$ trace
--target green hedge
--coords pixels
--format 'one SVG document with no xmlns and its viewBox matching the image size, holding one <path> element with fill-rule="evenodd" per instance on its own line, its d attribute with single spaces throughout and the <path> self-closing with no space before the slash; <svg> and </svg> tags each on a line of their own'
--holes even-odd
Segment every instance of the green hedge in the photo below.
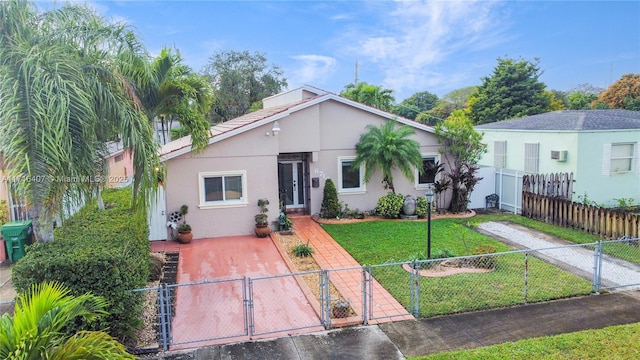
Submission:
<svg viewBox="0 0 640 360">
<path fill-rule="evenodd" d="M 134 214 L 129 207 L 131 196 L 129 188 L 105 190 L 102 195 L 107 209 L 100 211 L 95 203 L 88 204 L 55 231 L 55 241 L 48 243 L 38 243 L 28 247 L 26 256 L 14 265 L 12 272 L 12 281 L 18 292 L 25 292 L 32 284 L 53 280 L 60 281 L 72 290 L 72 294 L 82 294 L 89 291 L 96 295 L 103 296 L 109 303 L 107 310 L 109 315 L 94 323 L 89 324 L 79 323 L 69 332 L 81 329 L 96 330 L 105 330 L 123 342 L 130 339 L 136 328 L 140 325 L 139 314 L 142 302 L 141 293 L 132 293 L 128 290 L 145 287 L 149 274 L 149 254 L 148 229 L 145 214 Z"/>
</svg>

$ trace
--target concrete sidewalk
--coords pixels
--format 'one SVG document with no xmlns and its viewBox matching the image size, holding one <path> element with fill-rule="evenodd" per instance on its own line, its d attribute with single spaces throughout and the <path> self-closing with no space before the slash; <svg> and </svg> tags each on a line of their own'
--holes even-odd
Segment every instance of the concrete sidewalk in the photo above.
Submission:
<svg viewBox="0 0 640 360">
<path fill-rule="evenodd" d="M 415 320 L 408 320 L 369 326 L 353 327 L 306 335 L 299 335 L 264 341 L 254 341 L 159 354 L 153 358 L 178 360 L 189 359 L 394 359 L 431 354 L 460 349 L 468 349 L 531 338 L 640 322 L 640 291 L 627 291 L 546 302 L 492 310 Z"/>
</svg>

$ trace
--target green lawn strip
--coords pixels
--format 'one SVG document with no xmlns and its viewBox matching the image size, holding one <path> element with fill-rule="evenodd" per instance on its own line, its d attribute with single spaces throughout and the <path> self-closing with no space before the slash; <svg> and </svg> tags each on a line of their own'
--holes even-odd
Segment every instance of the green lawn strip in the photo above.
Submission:
<svg viewBox="0 0 640 360">
<path fill-rule="evenodd" d="M 603 239 L 597 236 L 575 229 L 559 226 L 531 219 L 518 215 L 517 214 L 487 214 L 477 215 L 469 219 L 457 219 L 453 221 L 463 225 L 476 225 L 484 222 L 493 221 L 508 221 L 528 227 L 559 238 L 578 244 L 593 243 Z M 623 243 L 606 243 L 604 247 L 604 253 L 640 265 L 640 247 Z"/>
<path fill-rule="evenodd" d="M 640 323 L 634 324 L 613 326 L 602 329 L 581 331 L 567 334 L 522 340 L 514 342 L 474 349 L 440 353 L 428 356 L 409 358 L 413 360 L 425 360 L 456 359 L 460 360 L 473 359 L 510 359 L 514 360 L 523 359 L 529 360 L 544 359 L 632 359 L 640 358 Z"/>
<path fill-rule="evenodd" d="M 591 289 L 590 282 L 566 272 L 533 257 L 529 256 L 529 271 L 538 276 L 529 278 L 527 295 L 525 299 L 524 253 L 498 255 L 496 269 L 489 273 L 473 274 L 461 274 L 435 278 L 420 277 L 420 315 L 425 317 L 437 315 L 499 307 L 566 297 L 589 293 Z M 409 260 L 416 252 L 425 252 L 425 224 L 418 222 L 379 221 L 372 222 L 323 226 L 332 237 L 361 264 L 373 264 L 372 274 L 405 308 L 409 309 L 410 275 L 399 264 L 380 264 L 384 262 L 392 263 Z M 501 252 L 512 250 L 505 245 L 465 227 L 450 219 L 439 219 L 432 222 L 432 254 L 445 248 L 460 256 L 469 255 L 479 245 L 491 244 Z"/>
</svg>

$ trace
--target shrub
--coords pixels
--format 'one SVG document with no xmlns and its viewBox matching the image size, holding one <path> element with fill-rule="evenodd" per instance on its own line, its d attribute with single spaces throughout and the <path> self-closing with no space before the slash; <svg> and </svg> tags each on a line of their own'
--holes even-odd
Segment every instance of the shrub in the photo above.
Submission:
<svg viewBox="0 0 640 360">
<path fill-rule="evenodd" d="M 309 257 L 313 253 L 313 249 L 309 246 L 307 241 L 307 244 L 300 244 L 293 248 L 292 252 L 295 256 L 300 257 Z"/>
<path fill-rule="evenodd" d="M 335 218 L 339 217 L 341 213 L 342 207 L 338 199 L 337 189 L 336 189 L 335 185 L 331 179 L 327 179 L 324 186 L 323 193 L 323 199 L 321 205 L 321 209 L 320 216 L 323 218 Z"/>
<path fill-rule="evenodd" d="M 424 218 L 427 216 L 428 208 L 428 204 L 425 198 L 423 197 L 417 197 L 416 202 L 416 215 L 420 218 Z"/>
<path fill-rule="evenodd" d="M 449 258 L 456 257 L 455 253 L 452 251 L 448 249 L 442 249 L 435 253 L 435 254 L 434 258 L 438 259 L 445 258 Z"/>
<path fill-rule="evenodd" d="M 497 261 L 496 256 L 483 256 L 476 258 L 476 267 L 480 268 L 489 269 L 495 269 Z M 486 245 L 482 244 L 474 249 L 473 254 L 478 255 L 491 254 L 496 252 L 497 250 L 495 246 L 491 244 Z"/>
<path fill-rule="evenodd" d="M 398 218 L 403 206 L 404 202 L 404 198 L 401 194 L 389 193 L 388 194 L 380 198 L 377 203 L 376 212 L 382 217 L 391 219 Z"/>
<path fill-rule="evenodd" d="M 55 229 L 55 241 L 46 243 L 38 243 L 28 247 L 26 256 L 14 265 L 12 272 L 12 282 L 19 293 L 26 292 L 32 285 L 46 281 L 57 281 L 63 283 L 76 296 L 89 292 L 105 298 L 109 304 L 106 310 L 109 315 L 93 323 L 79 322 L 67 328 L 70 333 L 80 330 L 98 330 L 107 329 L 112 336 L 122 341 L 129 340 L 140 323 L 139 317 L 142 301 L 142 294 L 128 291 L 146 286 L 150 272 L 148 230 L 145 213 L 133 213 L 130 207 L 131 192 L 129 188 L 104 190 L 103 197 L 106 203 L 113 204 L 107 209 L 99 211 L 95 202 L 88 204 L 64 223 L 62 227 Z"/>
</svg>

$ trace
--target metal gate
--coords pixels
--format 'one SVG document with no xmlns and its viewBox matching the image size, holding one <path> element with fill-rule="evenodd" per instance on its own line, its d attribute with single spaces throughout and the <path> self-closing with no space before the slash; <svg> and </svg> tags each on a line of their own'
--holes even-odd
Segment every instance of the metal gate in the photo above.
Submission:
<svg viewBox="0 0 640 360">
<path fill-rule="evenodd" d="M 250 278 L 248 282 L 249 335 L 256 336 L 304 329 L 315 328 L 319 331 L 325 328 L 326 319 L 323 315 L 326 299 L 322 290 L 325 286 L 326 280 L 326 273 L 320 270 L 307 272 Z M 307 290 L 317 291 L 318 298 Z"/>
<path fill-rule="evenodd" d="M 617 240 L 605 241 L 599 241 L 597 248 L 600 256 L 597 259 L 597 279 L 593 290 L 607 290 L 619 288 L 632 289 L 640 289 L 640 238 L 633 238 L 624 237 Z"/>
</svg>

